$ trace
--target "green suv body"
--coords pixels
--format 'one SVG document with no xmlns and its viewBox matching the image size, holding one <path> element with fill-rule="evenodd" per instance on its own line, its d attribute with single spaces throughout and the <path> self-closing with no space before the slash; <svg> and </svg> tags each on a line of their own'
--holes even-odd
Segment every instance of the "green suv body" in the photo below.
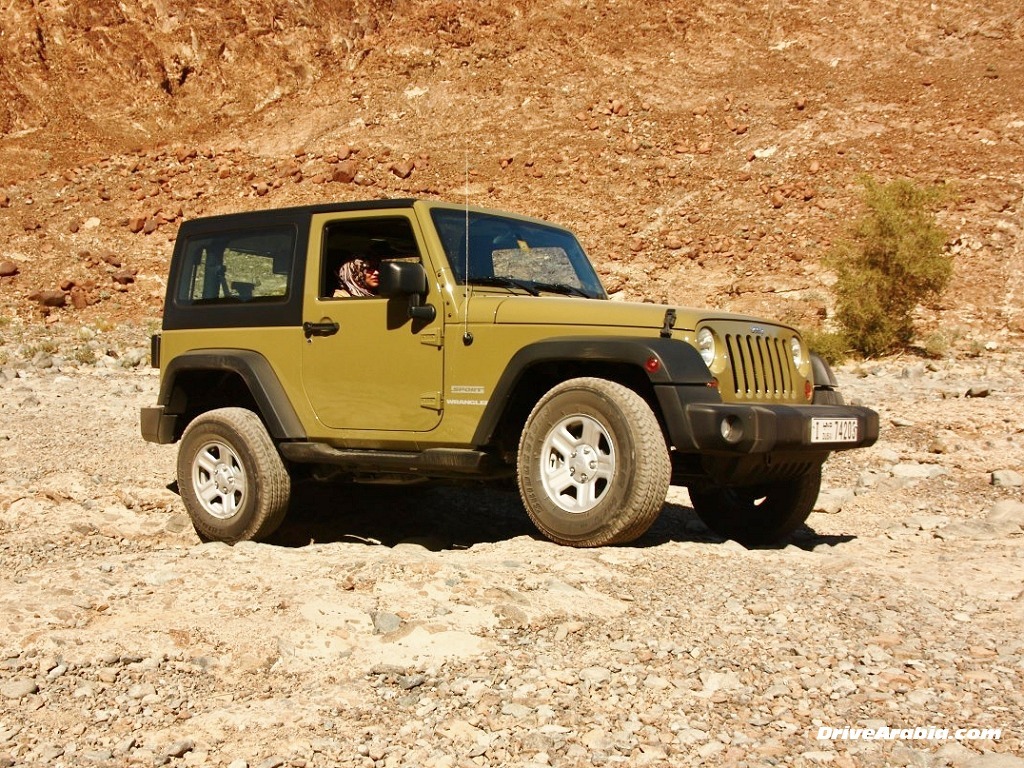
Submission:
<svg viewBox="0 0 1024 768">
<path fill-rule="evenodd" d="M 560 543 L 584 547 L 631 541 L 644 533 L 661 510 L 670 483 L 685 485 L 697 514 L 715 531 L 750 545 L 782 538 L 806 520 L 818 495 L 822 464 L 832 451 L 870 445 L 878 436 L 878 415 L 869 409 L 844 405 L 828 365 L 809 353 L 795 329 L 749 317 L 700 310 L 609 301 L 585 253 L 571 232 L 536 219 L 425 200 L 391 200 L 312 206 L 202 218 L 181 225 L 170 268 L 162 332 L 152 340 L 154 363 L 162 369 L 158 404 L 142 409 L 142 435 L 155 443 L 179 442 L 178 487 L 200 537 L 231 542 L 267 537 L 287 512 L 291 483 L 304 477 L 369 483 L 516 478 L 525 508 L 542 533 Z M 338 272 L 347 261 L 369 255 L 381 260 L 377 295 L 361 298 L 337 297 Z"/>
</svg>

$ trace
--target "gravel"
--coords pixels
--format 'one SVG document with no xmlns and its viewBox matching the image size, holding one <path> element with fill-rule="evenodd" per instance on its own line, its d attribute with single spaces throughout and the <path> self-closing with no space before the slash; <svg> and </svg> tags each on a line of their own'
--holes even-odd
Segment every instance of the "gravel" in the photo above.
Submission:
<svg viewBox="0 0 1024 768">
<path fill-rule="evenodd" d="M 1024 716 L 1024 590 L 1024 506 L 1019 487 L 992 484 L 994 468 L 1021 471 L 1022 354 L 1003 350 L 979 360 L 946 361 L 903 377 L 904 363 L 886 361 L 839 371 L 846 396 L 877 406 L 886 425 L 877 447 L 833 456 L 826 468 L 827 504 L 784 546 L 752 550 L 716 538 L 695 518 L 684 489 L 673 488 L 663 516 L 637 545 L 596 550 L 563 549 L 535 536 L 513 493 L 505 490 L 299 487 L 289 520 L 269 544 L 200 544 L 172 490 L 175 447 L 147 445 L 138 435 L 137 408 L 155 400 L 158 379 L 150 369 L 96 365 L 21 366 L 0 385 L 0 611 L 0 764 L 63 766 L 381 766 L 768 765 L 1020 767 Z M 818 739 L 822 728 L 1002 728 L 999 739 Z M 963 396 L 982 373 L 991 390 L 987 399 Z M 956 446 L 941 454 L 929 450 L 940 435 Z"/>
</svg>

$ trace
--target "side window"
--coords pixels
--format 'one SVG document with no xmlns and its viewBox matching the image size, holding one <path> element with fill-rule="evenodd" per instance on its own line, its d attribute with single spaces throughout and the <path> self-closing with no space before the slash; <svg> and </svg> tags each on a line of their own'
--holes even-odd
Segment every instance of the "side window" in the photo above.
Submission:
<svg viewBox="0 0 1024 768">
<path fill-rule="evenodd" d="M 380 267 L 384 261 L 405 260 L 420 262 L 421 258 L 410 220 L 402 215 L 341 220 L 325 224 L 323 236 L 323 252 L 321 261 L 320 294 L 321 298 L 374 298 L 379 290 Z"/>
<path fill-rule="evenodd" d="M 193 238 L 188 242 L 178 281 L 177 299 L 179 304 L 225 304 L 255 301 L 276 303 L 286 301 L 289 294 L 295 243 L 294 227 L 286 226 L 204 237 Z"/>
</svg>

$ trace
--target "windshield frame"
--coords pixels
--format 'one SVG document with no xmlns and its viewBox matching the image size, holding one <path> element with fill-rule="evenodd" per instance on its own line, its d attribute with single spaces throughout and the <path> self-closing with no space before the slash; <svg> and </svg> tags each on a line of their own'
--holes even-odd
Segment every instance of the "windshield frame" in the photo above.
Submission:
<svg viewBox="0 0 1024 768">
<path fill-rule="evenodd" d="M 523 289 L 530 293 L 548 293 L 607 300 L 607 295 L 598 275 L 577 238 L 568 230 L 538 220 L 522 218 L 484 210 L 432 207 L 429 213 L 457 285 L 475 285 L 477 280 L 489 283 L 488 287 L 516 290 L 516 285 L 503 286 L 493 284 L 502 279 L 531 286 Z M 466 232 L 467 218 L 469 229 L 468 239 Z M 465 254 L 469 243 L 469 259 Z"/>
</svg>

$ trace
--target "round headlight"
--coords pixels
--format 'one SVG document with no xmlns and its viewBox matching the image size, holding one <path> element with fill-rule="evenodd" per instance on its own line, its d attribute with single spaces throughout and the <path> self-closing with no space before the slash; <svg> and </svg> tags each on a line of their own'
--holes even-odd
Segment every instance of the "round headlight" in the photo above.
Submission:
<svg viewBox="0 0 1024 768">
<path fill-rule="evenodd" d="M 707 328 L 702 328 L 696 335 L 697 348 L 706 366 L 711 367 L 716 357 L 716 344 L 713 332 Z"/>
<path fill-rule="evenodd" d="M 804 356 L 802 344 L 798 337 L 794 336 L 790 340 L 791 353 L 794 366 L 800 368 L 804 361 Z"/>
</svg>

